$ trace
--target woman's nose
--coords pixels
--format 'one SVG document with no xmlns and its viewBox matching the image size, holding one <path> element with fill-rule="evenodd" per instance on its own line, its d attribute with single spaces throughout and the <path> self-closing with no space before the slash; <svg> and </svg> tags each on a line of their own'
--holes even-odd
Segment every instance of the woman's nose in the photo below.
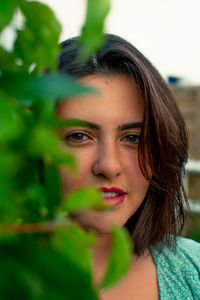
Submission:
<svg viewBox="0 0 200 300">
<path fill-rule="evenodd" d="M 95 160 L 93 164 L 92 171 L 95 176 L 100 176 L 109 180 L 111 180 L 118 176 L 122 173 L 121 158 L 116 144 L 114 143 L 108 143 L 105 145 L 100 145 L 97 151 L 96 159 Z"/>
</svg>

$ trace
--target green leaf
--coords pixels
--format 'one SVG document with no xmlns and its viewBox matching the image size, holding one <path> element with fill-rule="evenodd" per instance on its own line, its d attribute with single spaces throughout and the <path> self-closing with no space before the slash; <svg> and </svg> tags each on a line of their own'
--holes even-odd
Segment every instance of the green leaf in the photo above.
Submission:
<svg viewBox="0 0 200 300">
<path fill-rule="evenodd" d="M 53 162 L 57 164 L 64 164 L 71 168 L 75 168 L 76 166 L 75 160 L 73 155 L 62 150 L 60 140 L 56 133 L 52 131 L 52 129 L 44 126 L 43 124 L 39 125 L 35 127 L 32 131 L 31 137 L 30 137 L 27 148 L 28 152 L 31 156 L 38 157 L 42 157 L 46 162 L 51 164 Z"/>
<path fill-rule="evenodd" d="M 30 183 L 24 192 L 25 196 L 25 201 L 24 199 L 23 208 L 27 205 L 29 209 L 29 213 L 31 210 L 31 215 L 30 215 L 26 217 L 28 222 L 43 221 L 45 217 L 49 216 L 49 212 L 47 208 L 46 207 L 48 199 L 46 194 L 45 193 L 44 186 L 40 184 L 36 183 Z"/>
<path fill-rule="evenodd" d="M 54 216 L 55 211 L 60 204 L 61 202 L 61 189 L 59 177 L 58 168 L 54 165 L 44 165 L 43 168 L 42 173 L 44 180 L 44 185 L 47 203 L 48 208 L 49 212 L 49 218 L 53 218 Z"/>
<path fill-rule="evenodd" d="M 71 169 L 75 169 L 76 167 L 76 162 L 75 158 L 72 154 L 63 152 L 58 152 L 56 153 L 52 153 L 52 159 L 54 163 L 61 165 L 65 165 Z"/>
<path fill-rule="evenodd" d="M 87 3 L 87 13 L 85 22 L 82 28 L 82 34 L 80 40 L 80 41 L 83 46 L 82 51 L 83 52 L 79 55 L 85 59 L 86 59 L 95 52 L 99 50 L 102 45 L 104 41 L 103 31 L 104 23 L 106 17 L 110 9 L 110 0 L 88 0 Z"/>
<path fill-rule="evenodd" d="M 36 98 L 49 100 L 56 101 L 60 98 L 64 98 L 81 94 L 85 93 L 89 93 L 95 91 L 91 88 L 87 87 L 75 80 L 62 74 L 53 74 L 39 75 L 24 73 L 7 73 L 0 77 L 0 85 L 6 92 L 15 97 L 19 100 L 30 105 L 33 103 Z"/>
<path fill-rule="evenodd" d="M 92 264 L 92 253 L 91 248 L 94 244 L 96 240 L 95 234 L 91 232 L 86 232 L 76 224 L 71 224 L 69 227 L 62 229 L 57 230 L 54 234 L 52 238 L 52 244 L 58 254 L 62 254 L 66 258 L 68 262 L 68 267 L 66 284 L 71 287 L 68 288 L 69 293 L 75 296 L 71 299 L 95 299 L 97 300 L 97 296 L 94 290 L 92 282 L 92 274 L 91 270 Z"/>
<path fill-rule="evenodd" d="M 6 51 L 0 47 L 0 70 L 3 71 L 9 72 L 14 71 L 12 72 L 19 70 L 19 67 L 15 64 L 15 60 L 16 58 L 13 52 L 11 53 L 10 53 Z"/>
<path fill-rule="evenodd" d="M 13 295 L 13 290 L 9 287 L 14 285 L 15 289 L 15 296 L 17 293 L 17 298 L 30 299 L 35 299 L 42 295 L 43 284 L 44 284 L 38 276 L 28 268 L 19 262 L 13 257 L 6 254 L 4 254 L 1 250 L 0 255 L 1 268 L 0 272 L 1 276 L 0 291 L 0 295 L 4 294 L 6 297 L 6 299 L 11 299 Z"/>
<path fill-rule="evenodd" d="M 91 276 L 89 272 L 82 269 L 82 265 L 79 265 L 80 260 L 77 256 L 82 257 L 83 261 L 86 257 L 83 251 L 82 255 L 82 248 L 78 249 L 75 248 L 75 243 L 71 242 L 70 238 L 67 237 L 62 239 L 65 247 L 61 249 L 66 251 L 56 250 L 51 249 L 44 251 L 39 251 L 31 253 L 34 257 L 33 262 L 38 270 L 42 276 L 46 281 L 48 283 L 47 287 L 51 288 L 52 287 L 56 290 L 61 292 L 65 295 L 67 299 L 84 299 L 97 300 L 97 296 L 94 288 L 91 281 Z M 74 255 L 76 252 L 76 261 L 72 259 L 71 255 L 73 251 Z M 54 298 L 50 297 L 51 300 L 56 299 L 60 300 L 59 296 L 57 297 L 54 293 Z M 50 298 L 47 297 L 46 300 Z M 47 294 L 50 296 L 50 293 Z"/>
<path fill-rule="evenodd" d="M 96 240 L 96 235 L 92 232 L 85 232 L 81 227 L 76 224 L 71 224 L 66 228 L 62 229 L 58 229 L 54 234 L 52 238 L 52 242 L 55 249 L 61 253 L 65 255 L 76 265 L 85 273 L 87 273 L 91 278 L 91 266 L 92 256 L 91 247 L 95 244 Z M 81 257 L 80 255 L 81 252 Z"/>
<path fill-rule="evenodd" d="M 9 246 L 5 246 L 1 245 L 0 262 L 3 267 L 0 271 L 1 278 L 5 271 L 5 277 L 1 279 L 0 286 L 0 297 L 3 295 L 1 287 L 3 283 L 7 293 L 5 299 L 55 300 L 53 299 L 61 300 L 68 299 L 66 300 L 82 299 L 97 300 L 97 296 L 91 278 L 91 254 L 90 247 L 95 238 L 77 230 L 71 226 L 69 230 L 65 229 L 55 233 L 56 237 L 51 240 L 49 236 L 43 235 L 21 235 L 18 243 L 14 243 Z M 6 261 L 10 259 L 9 268 L 6 270 Z M 27 274 L 28 279 L 23 278 Z M 83 241 L 88 240 L 84 244 Z M 24 294 L 24 297 L 19 297 Z"/>
<path fill-rule="evenodd" d="M 63 204 L 63 209 L 69 211 L 67 212 L 73 213 L 77 212 L 81 210 L 91 208 L 101 210 L 107 208 L 107 207 L 103 202 L 101 198 L 100 193 L 96 188 L 92 187 L 88 187 L 86 188 L 82 188 L 75 190 L 71 191 L 66 198 L 64 203 Z"/>
<path fill-rule="evenodd" d="M 8 101 L 11 100 L 7 97 L 0 91 L 0 139 L 6 140 L 12 138 L 17 137 L 20 132 L 19 122 L 18 124 L 17 122 L 18 116 L 14 106 L 11 102 Z"/>
<path fill-rule="evenodd" d="M 26 25 L 24 30 L 18 31 L 18 35 L 17 39 L 15 43 L 15 50 L 16 56 L 22 60 L 24 65 L 27 70 L 32 63 L 36 63 L 38 71 L 42 71 L 47 67 L 55 69 L 57 62 L 57 55 L 59 50 L 58 43 L 59 37 L 61 30 L 61 25 L 57 20 L 52 10 L 47 6 L 43 4 L 36 1 L 26 2 L 28 1 L 20 1 L 19 4 L 20 8 L 26 19 Z"/>
<path fill-rule="evenodd" d="M 65 127 L 65 128 L 73 126 L 77 126 L 86 127 L 89 125 L 87 121 L 85 121 L 77 119 L 69 119 L 71 120 L 57 118 L 53 118 L 47 123 L 50 125 L 54 127 L 60 128 L 61 127 Z"/>
<path fill-rule="evenodd" d="M 13 245 L 5 250 L 0 252 L 0 260 L 1 266 L 0 275 L 1 279 L 0 286 L 0 295 L 1 299 L 12 299 L 43 300 L 72 300 L 73 298 L 69 297 L 67 289 L 64 280 L 60 280 L 65 272 L 63 267 L 66 267 L 66 261 L 61 257 L 57 257 L 58 253 L 53 252 L 46 249 L 39 248 L 36 243 L 28 244 L 29 247 L 22 243 L 16 247 Z M 60 260 L 63 265 L 60 269 L 60 278 L 58 274 L 56 267 L 61 267 Z M 41 250 L 41 256 L 44 262 L 41 263 L 38 257 Z M 50 271 L 48 276 L 47 270 L 49 265 L 51 265 Z M 52 259 L 52 263 L 49 263 L 48 259 Z M 61 283 L 57 282 L 59 279 Z M 46 263 L 48 260 L 48 266 Z"/>
<path fill-rule="evenodd" d="M 28 151 L 32 157 L 33 156 L 40 157 L 46 155 L 44 154 L 48 154 L 50 155 L 55 152 L 55 148 L 57 151 L 58 147 L 58 143 L 59 141 L 57 137 L 54 132 L 47 127 L 46 128 L 43 124 L 39 124 L 32 130 L 30 139 L 28 145 Z"/>
<path fill-rule="evenodd" d="M 1 0 L 0 3 L 0 32 L 3 28 L 3 27 L 9 23 L 13 15 L 14 11 L 16 7 L 16 1 L 12 0 Z"/>
<path fill-rule="evenodd" d="M 40 2 L 25 0 L 0 0 L 0 31 L 10 22 L 16 7 L 22 12 L 25 22 L 21 28 L 13 26 L 17 34 L 13 52 L 9 53 L 0 46 L 0 84 L 1 88 L 0 101 L 0 219 L 2 223 L 23 224 L 27 222 L 42 222 L 51 217 L 50 223 L 56 224 L 60 222 L 55 217 L 54 210 L 60 210 L 60 189 L 57 166 L 58 163 L 74 166 L 74 158 L 60 147 L 61 142 L 58 137 L 54 134 L 57 126 L 54 122 L 55 114 L 54 108 L 57 101 L 80 94 L 94 92 L 91 88 L 86 87 L 62 74 L 53 73 L 43 74 L 45 70 L 56 69 L 59 48 L 58 43 L 61 27 L 52 10 Z M 50 234 L 45 233 L 37 234 L 7 234 L 0 232 L 0 299 L 55 300 L 69 300 L 80 299 L 97 300 L 97 295 L 91 277 L 91 248 L 95 240 L 94 234 L 86 234 L 81 228 L 69 226 L 69 228 Z M 88 49 L 96 48 L 103 28 L 102 21 L 98 20 L 101 25 L 96 34 L 87 27 L 93 22 L 91 13 L 95 10 L 94 5 L 88 16 L 89 22 L 86 27 L 86 36 L 89 31 L 88 40 L 92 38 L 96 44 L 90 43 Z M 76 202 L 71 206 L 76 205 L 75 212 L 81 207 L 88 207 L 103 208 L 99 201 L 93 193 L 88 194 L 93 197 L 81 200 L 82 204 Z M 104 18 L 103 10 L 106 6 L 105 0 L 96 2 L 100 9 L 102 18 Z M 44 164 L 43 177 L 41 176 L 40 161 Z M 95 3 L 90 0 L 90 7 Z M 33 73 L 33 65 L 36 65 Z M 4 230 L 2 224 L 0 229 Z"/>
<path fill-rule="evenodd" d="M 118 282 L 121 277 L 127 272 L 129 266 L 133 255 L 132 246 L 129 235 L 125 228 L 121 228 L 114 226 L 112 232 L 112 243 L 109 260 L 107 268 L 106 274 L 101 285 L 101 288 L 107 287 L 112 285 Z"/>
<path fill-rule="evenodd" d="M 17 196 L 15 188 L 16 181 L 12 179 L 15 178 L 17 171 L 20 166 L 21 162 L 19 156 L 15 153 L 14 153 L 7 149 L 8 150 L 2 151 L 0 151 L 0 218 L 1 222 L 11 222 L 15 220 L 18 214 L 18 210 L 19 208 L 16 204 L 16 200 Z"/>
</svg>

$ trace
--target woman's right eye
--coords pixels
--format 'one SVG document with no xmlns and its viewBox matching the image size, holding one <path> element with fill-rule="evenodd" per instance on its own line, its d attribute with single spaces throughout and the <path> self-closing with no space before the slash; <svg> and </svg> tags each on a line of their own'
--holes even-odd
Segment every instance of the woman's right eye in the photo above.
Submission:
<svg viewBox="0 0 200 300">
<path fill-rule="evenodd" d="M 84 142 L 89 139 L 89 135 L 88 137 L 86 134 L 79 132 L 75 132 L 73 133 L 72 133 L 68 135 L 67 134 L 64 138 L 64 140 L 69 142 L 72 143 L 80 143 Z"/>
</svg>

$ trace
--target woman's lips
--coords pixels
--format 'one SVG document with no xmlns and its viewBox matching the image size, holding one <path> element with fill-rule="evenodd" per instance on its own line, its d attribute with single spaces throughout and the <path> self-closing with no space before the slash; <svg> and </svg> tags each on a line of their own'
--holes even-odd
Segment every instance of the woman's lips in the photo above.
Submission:
<svg viewBox="0 0 200 300">
<path fill-rule="evenodd" d="M 120 204 L 124 201 L 126 194 L 123 190 L 115 187 L 108 188 L 104 187 L 102 187 L 100 188 L 101 192 L 101 195 L 104 201 L 105 201 L 110 205 L 116 206 Z"/>
</svg>

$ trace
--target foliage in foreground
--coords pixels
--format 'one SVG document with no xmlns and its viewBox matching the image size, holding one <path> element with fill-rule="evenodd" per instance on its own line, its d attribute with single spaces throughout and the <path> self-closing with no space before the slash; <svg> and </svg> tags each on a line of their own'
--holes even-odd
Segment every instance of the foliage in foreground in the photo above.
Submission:
<svg viewBox="0 0 200 300">
<path fill-rule="evenodd" d="M 103 209 L 102 203 L 99 196 L 94 189 L 78 190 L 71 194 L 68 199 L 62 199 L 58 169 L 60 164 L 72 169 L 76 167 L 73 156 L 61 148 L 61 143 L 56 133 L 59 127 L 67 126 L 63 120 L 56 119 L 54 113 L 57 100 L 78 94 L 92 92 L 89 88 L 71 79 L 56 72 L 56 62 L 59 49 L 58 42 L 61 27 L 53 12 L 47 6 L 35 1 L 17 0 L 0 0 L 0 7 L 0 221 L 0 299 L 85 299 L 92 300 L 98 298 L 97 287 L 92 286 L 91 261 L 92 257 L 91 248 L 97 238 L 93 232 L 86 233 L 77 225 L 71 223 L 69 213 L 88 207 Z M 83 59 L 99 48 L 103 40 L 102 34 L 104 19 L 109 10 L 109 0 L 88 1 L 87 14 L 80 41 L 83 45 L 83 53 L 79 55 Z M 127 270 L 131 255 L 129 239 L 126 230 L 113 227 L 113 243 L 105 277 L 99 288 L 106 287 L 116 282 Z M 43 70 L 48 67 L 50 72 L 43 75 Z M 8 35 L 14 38 L 8 44 Z"/>
</svg>

